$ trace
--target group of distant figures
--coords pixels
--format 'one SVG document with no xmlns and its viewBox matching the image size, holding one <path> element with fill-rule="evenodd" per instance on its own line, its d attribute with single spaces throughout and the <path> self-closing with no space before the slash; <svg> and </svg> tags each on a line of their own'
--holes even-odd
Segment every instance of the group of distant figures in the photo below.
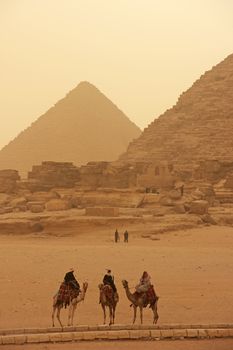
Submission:
<svg viewBox="0 0 233 350">
<path fill-rule="evenodd" d="M 121 242 L 120 241 L 120 235 L 117 229 L 116 230 L 114 236 L 115 243 Z M 124 242 L 127 243 L 128 243 L 129 235 L 128 231 L 126 230 L 123 235 L 124 237 Z"/>
</svg>

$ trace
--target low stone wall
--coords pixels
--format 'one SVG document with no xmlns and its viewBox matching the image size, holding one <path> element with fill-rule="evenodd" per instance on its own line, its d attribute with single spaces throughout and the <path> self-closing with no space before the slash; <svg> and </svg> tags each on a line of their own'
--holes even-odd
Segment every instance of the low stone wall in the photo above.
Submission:
<svg viewBox="0 0 233 350">
<path fill-rule="evenodd" d="M 99 216 L 114 217 L 118 217 L 119 215 L 119 208 L 113 207 L 88 207 L 87 209 L 86 207 L 85 215 L 90 216 Z"/>
<path fill-rule="evenodd" d="M 233 324 L 216 324 L 194 325 L 187 325 L 175 324 L 173 325 L 113 325 L 109 326 L 105 325 L 89 326 L 63 327 L 21 329 L 8 329 L 0 331 L 0 345 L 13 344 L 47 343 L 78 341 L 105 340 L 139 340 L 143 339 L 152 340 L 162 340 L 166 339 L 170 340 L 181 339 L 198 339 L 221 338 L 226 338 L 233 337 Z"/>
</svg>

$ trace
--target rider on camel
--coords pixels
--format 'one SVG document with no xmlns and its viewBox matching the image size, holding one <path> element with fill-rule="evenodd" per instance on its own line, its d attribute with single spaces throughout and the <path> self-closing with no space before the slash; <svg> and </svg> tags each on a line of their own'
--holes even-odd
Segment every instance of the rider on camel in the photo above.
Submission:
<svg viewBox="0 0 233 350">
<path fill-rule="evenodd" d="M 145 307 L 148 303 L 154 303 L 158 298 L 158 297 L 155 292 L 153 285 L 151 283 L 151 278 L 149 274 L 145 271 L 144 271 L 141 278 L 140 279 L 139 284 L 135 287 L 136 291 L 136 293 L 140 294 L 144 294 L 145 303 Z"/>
<path fill-rule="evenodd" d="M 65 274 L 64 281 L 66 284 L 71 286 L 72 288 L 77 290 L 80 291 L 80 286 L 74 275 L 74 269 L 72 268 L 70 268 L 70 271 Z"/>
<path fill-rule="evenodd" d="M 140 279 L 139 284 L 135 287 L 137 292 L 139 293 L 143 293 L 148 291 L 151 285 L 151 278 L 149 274 L 145 271 L 144 271 L 141 278 Z"/>
<path fill-rule="evenodd" d="M 106 273 L 103 279 L 103 284 L 106 285 L 110 285 L 112 288 L 115 294 L 117 291 L 114 281 L 114 277 L 111 274 L 111 270 L 108 269 L 107 271 L 107 275 Z"/>
</svg>

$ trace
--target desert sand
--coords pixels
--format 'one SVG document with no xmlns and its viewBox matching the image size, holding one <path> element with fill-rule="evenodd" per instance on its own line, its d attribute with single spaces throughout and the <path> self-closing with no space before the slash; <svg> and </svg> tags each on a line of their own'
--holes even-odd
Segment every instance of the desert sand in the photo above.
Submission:
<svg viewBox="0 0 233 350">
<path fill-rule="evenodd" d="M 174 232 L 158 235 L 159 240 L 153 241 L 142 238 L 135 234 L 130 234 L 129 243 L 113 243 L 113 231 L 93 232 L 67 237 L 54 237 L 43 235 L 23 235 L 19 236 L 1 235 L 0 242 L 1 285 L 0 294 L 1 305 L 0 310 L 0 328 L 27 327 L 46 327 L 51 325 L 51 312 L 52 298 L 69 267 L 74 267 L 76 276 L 81 283 L 86 280 L 89 284 L 85 301 L 78 305 L 74 324 L 101 324 L 103 320 L 101 307 L 98 303 L 98 285 L 101 281 L 106 268 L 111 268 L 114 274 L 120 297 L 116 315 L 116 323 L 121 324 L 132 323 L 132 311 L 121 283 L 121 279 L 126 279 L 133 290 L 143 270 L 147 270 L 151 275 L 153 283 L 160 298 L 158 306 L 159 316 L 159 323 L 182 323 L 191 324 L 232 322 L 232 310 L 233 284 L 232 280 L 233 264 L 233 228 L 211 226 L 192 230 Z M 145 309 L 144 314 L 144 323 L 150 324 L 152 320 L 152 314 L 150 309 Z M 61 318 L 63 323 L 67 323 L 67 310 L 62 310 Z"/>
</svg>

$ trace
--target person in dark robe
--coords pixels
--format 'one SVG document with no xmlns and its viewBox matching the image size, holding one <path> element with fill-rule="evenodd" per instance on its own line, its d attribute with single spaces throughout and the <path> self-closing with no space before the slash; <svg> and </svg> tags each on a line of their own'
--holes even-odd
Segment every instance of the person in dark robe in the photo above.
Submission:
<svg viewBox="0 0 233 350">
<path fill-rule="evenodd" d="M 103 284 L 106 285 L 110 285 L 112 288 L 115 294 L 117 291 L 114 281 L 114 277 L 111 274 L 111 270 L 108 269 L 107 271 L 107 275 L 106 273 L 103 279 Z"/>
<path fill-rule="evenodd" d="M 129 235 L 127 229 L 124 233 L 124 242 L 127 242 L 128 244 L 128 237 Z"/>
<path fill-rule="evenodd" d="M 74 275 L 74 269 L 72 268 L 71 267 L 70 271 L 65 274 L 64 281 L 65 283 L 70 285 L 71 287 L 75 289 L 80 290 L 80 286 Z"/>
<path fill-rule="evenodd" d="M 118 242 L 120 237 L 119 236 L 118 230 L 116 228 L 115 235 L 115 243 L 117 243 Z"/>
</svg>

